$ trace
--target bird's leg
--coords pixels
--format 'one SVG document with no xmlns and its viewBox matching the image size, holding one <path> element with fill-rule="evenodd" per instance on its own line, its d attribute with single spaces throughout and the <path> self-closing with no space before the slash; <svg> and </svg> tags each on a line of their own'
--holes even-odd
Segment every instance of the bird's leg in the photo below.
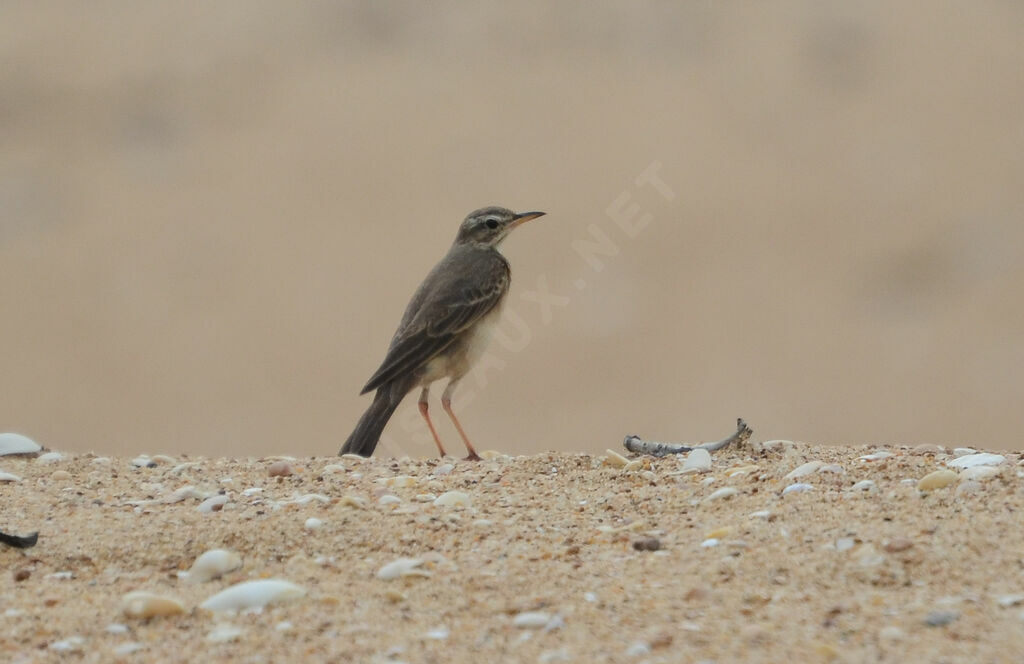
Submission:
<svg viewBox="0 0 1024 664">
<path fill-rule="evenodd" d="M 482 460 L 473 447 L 459 421 L 451 408 L 451 396 L 459 379 L 454 379 L 448 383 L 443 393 L 441 401 L 443 409 L 446 411 L 461 436 L 469 454 L 465 460 L 477 461 Z"/>
<path fill-rule="evenodd" d="M 439 451 L 441 458 L 447 455 L 428 413 L 429 384 L 422 389 L 418 404 L 420 412 L 427 424 L 433 437 Z"/>
</svg>

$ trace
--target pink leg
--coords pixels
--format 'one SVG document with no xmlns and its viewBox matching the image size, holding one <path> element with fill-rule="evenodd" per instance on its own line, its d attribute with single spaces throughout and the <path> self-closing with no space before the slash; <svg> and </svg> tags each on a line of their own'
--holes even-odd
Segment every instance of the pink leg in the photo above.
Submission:
<svg viewBox="0 0 1024 664">
<path fill-rule="evenodd" d="M 422 390 L 418 404 L 420 412 L 427 424 L 439 451 L 441 458 L 447 455 L 428 413 L 428 407 L 429 386 L 425 386 Z"/>
<path fill-rule="evenodd" d="M 453 411 L 451 407 L 451 396 L 458 379 L 449 382 L 442 396 L 442 407 L 448 414 L 462 438 L 465 445 L 469 453 L 465 460 L 478 461 L 482 459 L 477 453 Z"/>
</svg>

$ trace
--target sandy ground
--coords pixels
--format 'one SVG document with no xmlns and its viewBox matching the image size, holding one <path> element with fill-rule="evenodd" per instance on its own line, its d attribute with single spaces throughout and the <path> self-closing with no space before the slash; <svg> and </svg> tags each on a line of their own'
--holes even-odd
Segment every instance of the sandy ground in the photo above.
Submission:
<svg viewBox="0 0 1024 664">
<path fill-rule="evenodd" d="M 751 442 L 715 453 L 710 471 L 686 474 L 679 456 L 614 468 L 610 457 L 559 453 L 493 458 L 477 463 L 431 459 L 247 459 L 154 457 L 152 467 L 135 467 L 130 459 L 67 454 L 59 458 L 0 458 L 0 469 L 22 478 L 0 484 L 4 532 L 40 531 L 34 549 L 0 548 L 0 650 L 5 661 L 129 661 L 556 662 L 839 661 L 1019 662 L 1024 650 L 1024 471 L 1021 453 L 1011 452 L 990 471 L 962 470 L 949 486 L 919 492 L 918 481 L 959 456 L 935 447 L 882 448 Z M 204 600 L 235 583 L 282 578 L 305 589 L 304 596 L 236 615 L 197 608 Z M 200 554 L 219 547 L 238 553 L 244 566 L 217 579 L 190 585 L 182 575 Z M 183 613 L 144 619 L 124 615 L 122 597 L 140 589 L 180 601 Z M 403 556 L 420 560 L 412 575 L 382 580 L 377 572 Z M 432 501 L 450 491 L 462 492 L 469 505 L 443 506 Z M 197 509 L 205 495 L 225 495 L 221 510 L 205 513 Z M 782 493 L 794 483 L 812 488 Z M 806 476 L 785 477 L 802 466 Z"/>
</svg>

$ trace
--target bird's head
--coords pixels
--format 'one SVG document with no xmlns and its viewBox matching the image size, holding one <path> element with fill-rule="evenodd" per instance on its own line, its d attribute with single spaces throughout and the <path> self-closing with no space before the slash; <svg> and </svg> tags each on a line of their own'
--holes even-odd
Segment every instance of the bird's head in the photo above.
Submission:
<svg viewBox="0 0 1024 664">
<path fill-rule="evenodd" d="M 469 214 L 461 224 L 454 244 L 471 244 L 489 247 L 496 247 L 507 235 L 511 230 L 525 222 L 541 216 L 546 213 L 536 211 L 517 213 L 504 208 L 493 206 L 479 209 Z"/>
</svg>

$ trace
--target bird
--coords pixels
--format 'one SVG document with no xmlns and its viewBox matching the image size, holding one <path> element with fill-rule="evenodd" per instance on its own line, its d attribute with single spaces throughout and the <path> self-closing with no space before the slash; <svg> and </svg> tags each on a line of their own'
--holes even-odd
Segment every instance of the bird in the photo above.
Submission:
<svg viewBox="0 0 1024 664">
<path fill-rule="evenodd" d="M 472 211 L 461 223 L 451 248 L 427 275 L 409 302 L 382 363 L 363 388 L 360 395 L 376 390 L 373 400 L 339 451 L 339 455 L 352 454 L 367 457 L 371 456 L 388 421 L 404 397 L 413 389 L 421 388 L 418 405 L 442 458 L 446 452 L 430 417 L 428 400 L 431 384 L 443 378 L 449 379 L 441 398 L 442 407 L 451 419 L 468 452 L 467 461 L 480 458 L 451 407 L 451 398 L 456 387 L 485 349 L 493 327 L 499 319 L 511 282 L 510 264 L 497 248 L 513 229 L 546 213 L 537 211 L 517 213 L 503 207 L 491 206 Z"/>
</svg>

